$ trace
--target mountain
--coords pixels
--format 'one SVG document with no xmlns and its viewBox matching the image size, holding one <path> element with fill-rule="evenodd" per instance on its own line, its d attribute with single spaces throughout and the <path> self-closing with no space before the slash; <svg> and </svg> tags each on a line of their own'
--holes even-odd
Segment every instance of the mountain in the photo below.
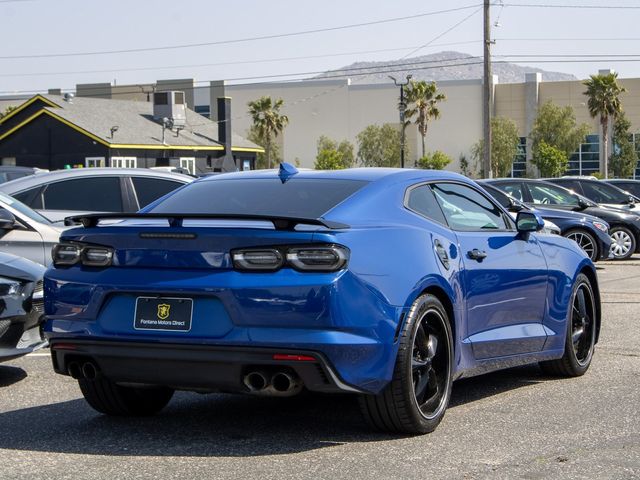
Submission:
<svg viewBox="0 0 640 480">
<path fill-rule="evenodd" d="M 387 83 L 391 80 L 387 76 L 392 75 L 400 80 L 405 78 L 407 74 L 412 74 L 415 80 L 439 81 L 448 80 L 477 79 L 483 78 L 483 58 L 453 51 L 444 52 L 398 60 L 374 62 L 359 62 L 334 70 L 330 70 L 314 78 L 325 78 L 337 75 L 351 76 L 354 81 L 360 84 L 373 83 Z M 500 58 L 495 58 L 492 66 L 493 74 L 498 76 L 499 83 L 520 83 L 525 81 L 525 73 L 541 72 L 543 81 L 577 80 L 572 74 L 546 71 L 541 69 L 519 65 L 512 63 L 498 63 Z"/>
</svg>

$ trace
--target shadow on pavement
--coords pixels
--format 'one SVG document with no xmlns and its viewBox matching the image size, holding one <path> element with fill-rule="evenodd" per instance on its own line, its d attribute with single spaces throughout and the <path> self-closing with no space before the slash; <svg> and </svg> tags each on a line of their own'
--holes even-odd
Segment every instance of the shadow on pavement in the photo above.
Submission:
<svg viewBox="0 0 640 480">
<path fill-rule="evenodd" d="M 191 393 L 177 393 L 167 408 L 157 416 L 142 418 L 120 418 L 103 416 L 96 413 L 81 399 L 16 410 L 0 414 L 0 449 L 4 449 L 97 455 L 136 456 L 202 456 L 237 457 L 275 455 L 314 450 L 350 442 L 384 441 L 400 437 L 370 431 L 361 418 L 356 397 L 344 395 L 305 395 L 285 399 L 261 398 L 239 395 L 199 395 Z M 537 366 L 517 368 L 457 382 L 454 386 L 451 406 L 465 404 L 545 380 Z"/>
<path fill-rule="evenodd" d="M 27 377 L 27 373 L 21 368 L 10 366 L 6 366 L 0 365 L 0 387 L 6 387 L 18 382 L 22 380 Z"/>
</svg>

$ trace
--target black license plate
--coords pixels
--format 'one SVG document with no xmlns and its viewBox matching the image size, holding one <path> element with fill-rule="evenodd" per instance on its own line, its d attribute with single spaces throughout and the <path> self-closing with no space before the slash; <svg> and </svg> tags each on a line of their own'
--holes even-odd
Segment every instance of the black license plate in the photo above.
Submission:
<svg viewBox="0 0 640 480">
<path fill-rule="evenodd" d="M 193 300 L 185 298 L 157 297 L 138 297 L 136 301 L 136 306 L 134 318 L 134 328 L 138 330 L 149 330 L 180 331 L 185 332 L 190 331 L 192 318 Z"/>
</svg>

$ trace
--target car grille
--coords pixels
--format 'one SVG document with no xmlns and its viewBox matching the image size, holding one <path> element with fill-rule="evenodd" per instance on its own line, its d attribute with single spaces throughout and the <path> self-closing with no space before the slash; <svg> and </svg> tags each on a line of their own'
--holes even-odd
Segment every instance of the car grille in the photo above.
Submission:
<svg viewBox="0 0 640 480">
<path fill-rule="evenodd" d="M 44 294 L 43 285 L 43 281 L 37 281 L 32 297 L 32 310 L 40 314 L 44 313 L 44 303 L 43 292 Z"/>
</svg>

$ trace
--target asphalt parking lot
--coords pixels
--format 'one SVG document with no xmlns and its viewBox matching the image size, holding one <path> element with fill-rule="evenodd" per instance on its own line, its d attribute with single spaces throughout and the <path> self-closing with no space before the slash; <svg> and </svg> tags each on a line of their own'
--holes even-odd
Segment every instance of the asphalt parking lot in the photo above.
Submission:
<svg viewBox="0 0 640 480">
<path fill-rule="evenodd" d="M 528 366 L 455 382 L 451 405 L 440 428 L 430 435 L 415 437 L 392 436 L 371 432 L 362 421 L 354 397 L 304 396 L 291 399 L 263 399 L 241 396 L 180 393 L 159 416 L 141 419 L 116 419 L 98 415 L 84 403 L 74 380 L 53 374 L 46 351 L 0 365 L 0 478 L 62 478 L 163 478 L 262 478 L 436 479 L 515 478 L 640 478 L 640 258 L 623 263 L 607 262 L 599 267 L 604 313 L 602 333 L 591 370 L 582 378 L 558 379 L 544 376 L 537 366 Z"/>
</svg>

